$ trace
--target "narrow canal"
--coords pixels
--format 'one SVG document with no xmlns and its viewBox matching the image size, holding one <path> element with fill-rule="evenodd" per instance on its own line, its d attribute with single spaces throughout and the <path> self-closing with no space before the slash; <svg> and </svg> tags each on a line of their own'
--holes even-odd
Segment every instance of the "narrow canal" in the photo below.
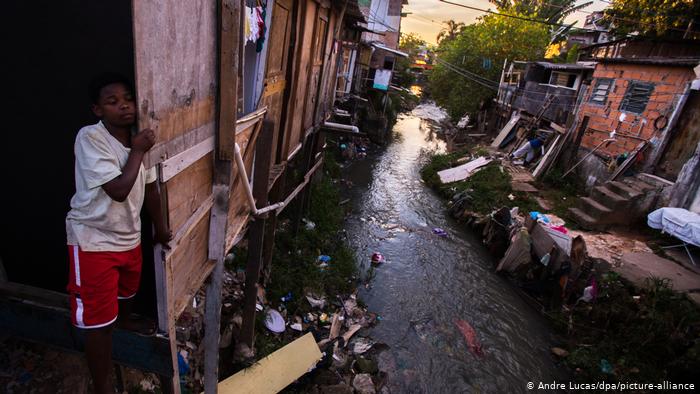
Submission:
<svg viewBox="0 0 700 394">
<path fill-rule="evenodd" d="M 387 261 L 368 275 L 372 278 L 359 295 L 370 310 L 381 315 L 381 322 L 370 332 L 373 339 L 389 347 L 379 355 L 379 369 L 388 373 L 387 386 L 392 393 L 416 392 L 423 393 L 511 393 L 528 392 L 527 383 L 560 381 L 567 376 L 563 369 L 555 364 L 549 353 L 553 337 L 543 318 L 520 298 L 508 282 L 493 272 L 492 259 L 478 239 L 447 215 L 443 201 L 421 182 L 419 172 L 424 150 L 444 150 L 444 144 L 436 136 L 435 124 L 424 119 L 439 109 L 433 105 L 424 103 L 409 114 L 401 115 L 394 129 L 396 140 L 383 151 L 348 165 L 345 176 L 354 184 L 349 192 L 354 203 L 352 216 L 346 223 L 349 242 L 360 260 L 362 273 L 368 274 L 370 257 L 374 251 L 382 252 Z M 464 320 L 474 328 L 483 347 L 483 358 L 472 354 L 456 324 L 457 320 Z M 434 227 L 445 229 L 449 236 L 443 238 L 433 234 Z"/>
</svg>

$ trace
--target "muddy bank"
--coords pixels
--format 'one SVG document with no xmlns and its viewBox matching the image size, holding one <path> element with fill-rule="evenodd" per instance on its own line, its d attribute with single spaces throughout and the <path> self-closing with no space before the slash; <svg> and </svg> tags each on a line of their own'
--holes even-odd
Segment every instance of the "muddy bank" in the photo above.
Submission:
<svg viewBox="0 0 700 394">
<path fill-rule="evenodd" d="M 473 146 L 469 151 L 433 156 L 423 169 L 423 177 L 445 200 L 452 216 L 482 240 L 494 258 L 491 269 L 498 272 L 542 314 L 561 337 L 561 343 L 551 351 L 573 370 L 573 379 L 580 382 L 595 380 L 657 382 L 668 380 L 675 382 L 694 382 L 697 369 L 700 365 L 698 338 L 700 331 L 700 311 L 684 294 L 673 292 L 671 280 L 652 277 L 633 284 L 619 275 L 621 260 L 635 252 L 654 256 L 645 244 L 623 237 L 569 230 L 565 222 L 555 215 L 547 215 L 538 201 L 514 188 L 515 174 L 508 170 L 509 163 L 497 154 Z M 481 156 L 489 157 L 494 160 L 464 180 L 443 185 L 438 178 L 437 172 L 470 162 Z M 548 185 L 537 183 L 540 191 Z"/>
</svg>

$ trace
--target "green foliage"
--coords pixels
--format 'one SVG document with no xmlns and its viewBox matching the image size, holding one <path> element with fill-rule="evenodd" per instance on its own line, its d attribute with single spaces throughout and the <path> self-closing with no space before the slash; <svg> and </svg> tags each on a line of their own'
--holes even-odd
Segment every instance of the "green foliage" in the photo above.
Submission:
<svg viewBox="0 0 700 394">
<path fill-rule="evenodd" d="M 576 377 L 579 381 L 602 379 L 609 381 L 658 381 L 675 379 L 679 382 L 687 382 L 694 378 L 700 361 L 696 339 L 700 315 L 697 307 L 683 295 L 672 291 L 667 280 L 649 279 L 643 288 L 637 289 L 622 281 L 617 274 L 608 273 L 600 280 L 598 297 L 594 304 L 578 303 L 568 317 L 564 317 L 573 349 L 566 361 L 571 368 L 581 368 Z M 601 359 L 607 360 L 614 368 L 612 374 L 602 372 L 600 367 Z"/>
<path fill-rule="evenodd" d="M 476 23 L 465 27 L 454 40 L 443 40 L 437 50 L 439 59 L 493 81 L 499 81 L 502 65 L 505 59 L 530 60 L 542 58 L 549 40 L 548 26 L 525 21 L 489 14 Z M 485 87 L 456 73 L 445 65 L 437 62 L 429 78 L 430 90 L 435 101 L 444 108 L 453 119 L 461 118 L 465 113 L 472 113 L 477 110 L 481 102 L 492 98 L 495 94 L 495 89 Z M 483 65 L 485 59 L 490 60 L 491 68 L 485 69 Z"/>
<path fill-rule="evenodd" d="M 700 16 L 700 2 L 691 0 L 613 0 L 611 6 L 605 10 L 605 18 L 610 22 L 614 22 L 612 26 L 612 32 L 616 35 L 622 36 L 631 33 L 638 33 L 644 36 L 672 38 L 683 38 L 689 26 L 691 26 L 691 30 L 685 38 L 700 39 L 700 27 L 698 23 Z M 694 19 L 694 25 L 689 25 Z"/>
<path fill-rule="evenodd" d="M 579 50 L 579 44 L 573 44 L 568 50 L 566 53 L 566 57 L 564 63 L 574 63 L 578 60 Z"/>
<path fill-rule="evenodd" d="M 293 313 L 297 308 L 308 309 L 308 303 L 302 298 L 306 288 L 334 297 L 339 294 L 346 294 L 354 290 L 356 271 L 355 256 L 345 244 L 339 234 L 343 224 L 344 212 L 340 204 L 340 197 L 337 187 L 327 175 L 320 181 L 312 184 L 310 210 L 307 217 L 316 225 L 311 229 L 301 225 L 298 234 L 294 234 L 284 225 L 276 235 L 270 284 L 267 289 L 270 300 L 277 300 L 289 292 L 293 293 L 293 300 L 286 305 Z M 327 268 L 320 270 L 317 260 L 318 256 L 324 254 L 329 255 L 332 259 Z"/>
<path fill-rule="evenodd" d="M 593 1 L 588 1 L 578 5 L 576 0 L 551 0 L 543 1 L 521 0 L 490 0 L 491 3 L 496 5 L 499 11 L 513 14 L 528 15 L 534 19 L 546 21 L 552 23 L 562 23 L 566 17 L 581 9 L 591 5 Z"/>
</svg>

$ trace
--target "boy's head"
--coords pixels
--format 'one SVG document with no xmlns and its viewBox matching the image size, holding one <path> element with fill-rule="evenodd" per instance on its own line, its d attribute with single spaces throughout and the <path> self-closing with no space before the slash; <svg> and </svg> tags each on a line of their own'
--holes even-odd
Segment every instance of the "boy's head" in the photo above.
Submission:
<svg viewBox="0 0 700 394">
<path fill-rule="evenodd" d="M 136 120 L 136 109 L 135 100 L 129 79 L 120 74 L 108 72 L 98 75 L 92 79 L 89 85 L 89 94 L 92 104 L 93 113 L 105 123 L 115 126 L 122 127 L 130 126 L 134 124 Z"/>
</svg>

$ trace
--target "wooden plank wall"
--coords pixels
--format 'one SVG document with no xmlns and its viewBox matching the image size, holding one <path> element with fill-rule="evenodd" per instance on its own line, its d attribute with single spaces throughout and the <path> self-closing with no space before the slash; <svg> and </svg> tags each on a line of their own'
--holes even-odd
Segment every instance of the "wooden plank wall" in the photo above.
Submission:
<svg viewBox="0 0 700 394">
<path fill-rule="evenodd" d="M 250 209 L 247 203 L 247 196 L 239 174 L 234 171 L 233 178 L 233 185 L 231 190 L 225 246 L 227 251 L 234 246 L 235 242 L 243 230 L 250 217 Z M 236 141 L 239 145 L 249 179 L 253 173 L 253 163 L 254 155 L 250 145 L 251 140 L 254 144 L 262 123 L 263 116 L 259 116 L 257 122 L 246 125 L 236 132 Z"/>
<path fill-rule="evenodd" d="M 312 55 L 314 39 L 314 26 L 318 5 L 314 0 L 303 0 L 298 3 L 299 15 L 303 16 L 298 22 L 296 45 L 294 51 L 293 77 L 289 84 L 292 91 L 289 97 L 286 126 L 283 143 L 282 157 L 289 160 L 292 153 L 298 151 L 298 147 L 301 142 L 302 126 L 305 110 L 304 105 L 314 86 L 313 80 L 309 81 L 309 70 Z"/>
<path fill-rule="evenodd" d="M 214 136 L 217 74 L 216 67 L 217 40 L 216 3 L 203 0 L 172 3 L 164 3 L 134 0 L 133 7 L 136 65 L 136 83 L 141 127 L 150 127 L 156 132 L 157 142 L 147 158 L 149 165 L 155 165 L 177 156 L 187 156 L 192 148 Z M 172 250 L 165 255 L 165 262 L 160 261 L 164 291 L 159 296 L 159 308 L 165 302 L 169 319 L 174 320 L 184 308 L 194 293 L 201 285 L 213 266 L 207 255 L 207 247 L 212 188 L 213 159 L 212 153 L 200 154 L 201 157 L 161 184 L 167 208 L 167 218 L 175 236 Z"/>
</svg>

